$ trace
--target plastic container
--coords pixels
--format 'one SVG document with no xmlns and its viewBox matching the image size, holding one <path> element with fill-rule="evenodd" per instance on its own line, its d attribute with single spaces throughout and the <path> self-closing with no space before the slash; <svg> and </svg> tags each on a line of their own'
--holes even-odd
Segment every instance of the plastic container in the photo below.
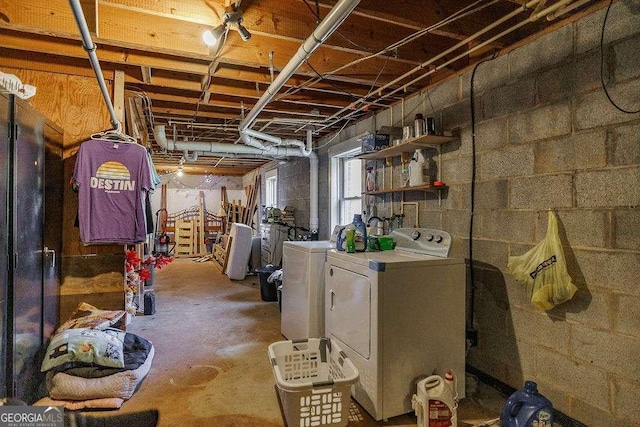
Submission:
<svg viewBox="0 0 640 427">
<path fill-rule="evenodd" d="M 417 137 L 421 136 L 425 134 L 425 121 L 422 114 L 417 114 L 415 115 L 414 124 L 414 136 Z"/>
<path fill-rule="evenodd" d="M 355 228 L 355 252 L 365 252 L 367 245 L 367 237 L 366 224 L 363 222 L 361 214 L 354 214 L 353 222 L 352 223 Z"/>
<path fill-rule="evenodd" d="M 392 237 L 386 236 L 379 236 L 378 238 L 378 242 L 380 250 L 383 251 L 389 250 L 393 250 L 395 246 L 395 244 Z"/>
<path fill-rule="evenodd" d="M 536 383 L 532 381 L 526 381 L 523 388 L 519 389 L 510 396 L 501 413 L 500 421 L 502 427 L 522 427 L 534 425 L 538 427 L 551 427 L 553 424 L 553 405 L 549 400 L 538 392 Z"/>
<path fill-rule="evenodd" d="M 277 270 L 277 268 L 272 266 L 258 267 L 256 271 L 258 274 L 260 282 L 260 292 L 262 301 L 274 302 L 278 300 L 277 295 L 277 289 L 276 283 L 269 283 L 268 279 L 271 274 Z"/>
<path fill-rule="evenodd" d="M 267 348 L 273 369 L 273 373 L 287 426 L 346 426 L 348 421 L 351 386 L 359 379 L 359 372 L 341 349 L 332 341 L 326 338 L 311 338 L 307 340 L 274 342 Z"/>
<path fill-rule="evenodd" d="M 455 386 L 455 382 L 452 371 L 449 369 L 443 378 L 438 375 L 433 375 L 419 381 L 417 385 L 417 393 L 412 396 L 412 406 L 416 414 L 419 427 L 446 427 L 450 426 L 457 427 L 457 406 Z"/>
<path fill-rule="evenodd" d="M 421 149 L 416 149 L 415 153 L 413 158 L 409 164 L 409 186 L 416 186 L 426 184 L 430 184 L 429 169 L 429 165 L 428 161 L 425 157 Z"/>
<path fill-rule="evenodd" d="M 346 245 L 346 252 L 349 253 L 356 253 L 355 236 L 356 232 L 354 224 L 350 224 L 345 227 Z"/>
</svg>

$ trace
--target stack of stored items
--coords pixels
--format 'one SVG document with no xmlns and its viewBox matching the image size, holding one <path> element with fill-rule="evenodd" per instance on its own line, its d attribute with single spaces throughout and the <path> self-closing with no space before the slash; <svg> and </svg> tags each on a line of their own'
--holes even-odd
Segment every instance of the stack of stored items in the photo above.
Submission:
<svg viewBox="0 0 640 427">
<path fill-rule="evenodd" d="M 88 408 L 116 409 L 132 396 L 140 383 L 149 372 L 154 355 L 154 348 L 151 342 L 141 337 L 114 327 L 121 323 L 126 312 L 120 311 L 101 310 L 86 303 L 82 303 L 72 317 L 57 329 L 49 344 L 43 361 L 41 370 L 46 373 L 46 385 L 50 396 L 39 400 L 35 405 L 42 406 L 63 406 L 67 409 L 74 410 Z"/>
<path fill-rule="evenodd" d="M 295 208 L 291 206 L 287 206 L 282 210 L 280 218 L 280 222 L 285 224 L 289 226 L 295 226 L 295 219 L 294 212 Z"/>
</svg>

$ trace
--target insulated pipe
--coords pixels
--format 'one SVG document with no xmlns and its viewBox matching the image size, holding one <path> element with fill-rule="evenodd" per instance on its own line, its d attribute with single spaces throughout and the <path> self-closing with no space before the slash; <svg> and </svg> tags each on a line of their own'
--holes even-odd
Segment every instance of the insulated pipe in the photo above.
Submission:
<svg viewBox="0 0 640 427">
<path fill-rule="evenodd" d="M 197 161 L 198 157 L 198 152 L 194 151 L 192 155 L 193 156 L 190 156 L 188 150 L 184 150 L 183 155 L 183 157 L 187 163 L 193 163 Z"/>
<path fill-rule="evenodd" d="M 309 202 L 310 220 L 309 227 L 312 234 L 317 234 L 319 227 L 318 202 L 318 158 L 316 153 L 312 151 L 312 132 L 309 128 L 307 131 L 307 148 L 310 154 L 309 156 L 310 168 L 310 204 Z"/>
<path fill-rule="evenodd" d="M 304 151 L 297 148 L 282 147 L 264 146 L 257 141 L 251 141 L 251 144 L 244 145 L 208 142 L 184 142 L 167 139 L 165 125 L 156 125 L 154 128 L 154 137 L 157 144 L 164 149 L 172 151 L 197 151 L 214 153 L 219 155 L 236 154 L 255 154 L 264 157 L 306 157 Z"/>
<path fill-rule="evenodd" d="M 79 0 L 69 0 L 70 5 L 83 40 L 83 48 L 88 54 L 90 63 L 95 74 L 104 99 L 108 109 L 111 119 L 111 123 L 116 131 L 121 132 L 122 130 L 122 125 L 118 119 L 106 85 L 96 53 L 96 45 L 93 43 Z"/>
<path fill-rule="evenodd" d="M 261 142 L 245 133 L 241 135 L 245 145 L 235 144 L 196 142 L 185 142 L 171 141 L 167 139 L 165 125 L 155 125 L 154 130 L 154 137 L 157 144 L 165 150 L 183 150 L 187 159 L 188 150 L 192 150 L 194 156 L 211 154 L 229 157 L 241 156 L 246 157 L 308 157 L 310 162 L 310 229 L 312 233 L 317 233 L 319 225 L 318 214 L 318 158 L 316 153 L 311 150 L 311 131 L 308 132 L 309 146 L 308 152 L 302 147 L 294 149 L 287 147 L 264 146 Z"/>
<path fill-rule="evenodd" d="M 272 145 L 277 146 L 283 145 L 286 146 L 295 146 L 304 149 L 305 147 L 304 143 L 298 140 L 290 139 L 283 139 L 279 137 L 271 135 L 258 131 L 251 129 L 246 129 L 243 133 L 251 137 L 261 139 L 271 143 Z"/>
<path fill-rule="evenodd" d="M 265 92 L 245 117 L 238 127 L 241 134 L 248 129 L 258 115 L 302 64 L 342 23 L 349 15 L 361 0 L 340 0 L 332 9 L 300 47 L 297 52 L 285 66 L 276 78 L 269 86 Z"/>
</svg>

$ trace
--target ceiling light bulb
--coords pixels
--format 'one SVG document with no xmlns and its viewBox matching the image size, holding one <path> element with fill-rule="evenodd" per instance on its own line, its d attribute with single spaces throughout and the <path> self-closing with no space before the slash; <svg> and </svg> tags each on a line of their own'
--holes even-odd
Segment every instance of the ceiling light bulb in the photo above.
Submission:
<svg viewBox="0 0 640 427">
<path fill-rule="evenodd" d="M 205 43 L 209 46 L 214 46 L 221 39 L 224 34 L 225 30 L 226 29 L 224 25 L 219 25 L 210 30 L 206 30 L 203 34 L 203 39 Z"/>
</svg>

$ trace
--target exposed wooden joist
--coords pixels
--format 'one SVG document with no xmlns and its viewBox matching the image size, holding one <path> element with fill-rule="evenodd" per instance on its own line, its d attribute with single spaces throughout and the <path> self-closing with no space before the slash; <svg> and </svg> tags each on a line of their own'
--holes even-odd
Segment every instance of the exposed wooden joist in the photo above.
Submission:
<svg viewBox="0 0 640 427">
<path fill-rule="evenodd" d="M 142 78 L 143 83 L 148 84 L 150 85 L 151 83 L 152 72 L 152 68 L 147 66 L 140 66 Z"/>
</svg>

